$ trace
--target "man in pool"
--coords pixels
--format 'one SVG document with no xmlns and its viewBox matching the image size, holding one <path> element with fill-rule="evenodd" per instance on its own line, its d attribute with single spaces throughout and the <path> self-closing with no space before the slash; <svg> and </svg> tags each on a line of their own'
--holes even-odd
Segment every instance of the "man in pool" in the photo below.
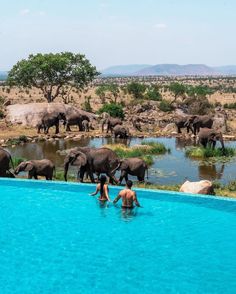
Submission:
<svg viewBox="0 0 236 294">
<path fill-rule="evenodd" d="M 113 202 L 114 204 L 117 203 L 122 197 L 122 208 L 125 209 L 133 209 L 134 207 L 134 202 L 136 206 L 141 207 L 141 206 L 138 201 L 136 194 L 136 192 L 131 190 L 133 184 L 131 180 L 128 180 L 126 184 L 126 188 L 120 192 L 116 198 L 115 198 Z"/>
</svg>

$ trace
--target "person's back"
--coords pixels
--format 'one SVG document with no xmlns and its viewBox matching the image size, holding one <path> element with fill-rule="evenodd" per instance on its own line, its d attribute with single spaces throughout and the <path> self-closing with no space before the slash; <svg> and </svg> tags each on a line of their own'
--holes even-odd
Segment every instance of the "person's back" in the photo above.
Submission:
<svg viewBox="0 0 236 294">
<path fill-rule="evenodd" d="M 122 199 L 122 208 L 127 208 L 132 209 L 134 206 L 134 202 L 136 206 L 140 207 L 140 205 L 137 199 L 136 192 L 131 190 L 132 186 L 132 181 L 128 180 L 126 184 L 126 188 L 120 192 L 113 202 L 114 203 L 116 203 L 120 200 L 118 199 Z"/>
<path fill-rule="evenodd" d="M 107 184 L 105 184 L 107 179 L 106 180 L 106 176 L 102 175 L 100 178 L 100 182 L 97 186 L 96 189 L 97 190 L 93 193 L 89 195 L 94 196 L 100 192 L 100 195 L 99 200 L 102 201 L 111 201 L 109 197 L 109 189 Z"/>
</svg>

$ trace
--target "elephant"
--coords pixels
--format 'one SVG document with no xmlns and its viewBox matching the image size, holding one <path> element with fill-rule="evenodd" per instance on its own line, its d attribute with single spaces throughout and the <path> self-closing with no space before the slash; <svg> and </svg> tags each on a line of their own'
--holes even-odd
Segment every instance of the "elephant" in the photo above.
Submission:
<svg viewBox="0 0 236 294">
<path fill-rule="evenodd" d="M 190 129 L 191 130 L 193 134 L 193 129 L 190 123 L 187 122 L 192 119 L 192 116 L 181 116 L 183 117 L 179 117 L 175 120 L 175 124 L 178 130 L 178 133 L 181 133 L 181 129 L 183 128 L 187 128 L 187 132 L 188 134 Z"/>
<path fill-rule="evenodd" d="M 115 138 L 127 139 L 129 136 L 129 130 L 123 126 L 119 125 L 116 125 L 113 130 L 113 131 Z"/>
<path fill-rule="evenodd" d="M 88 120 L 83 120 L 82 123 L 83 131 L 88 132 L 89 132 L 90 129 L 89 122 Z"/>
<path fill-rule="evenodd" d="M 39 134 L 41 130 L 43 127 L 45 135 L 46 134 L 48 134 L 49 130 L 50 127 L 55 126 L 56 130 L 55 129 L 55 134 L 58 134 L 59 132 L 59 128 L 60 120 L 63 120 L 65 123 L 66 118 L 64 113 L 60 112 L 59 113 L 55 112 L 51 113 L 47 113 L 42 117 L 42 121 L 37 125 L 38 132 Z"/>
<path fill-rule="evenodd" d="M 85 147 L 76 147 L 69 152 L 65 158 L 64 163 L 64 177 L 67 182 L 67 176 L 69 165 L 76 166 L 79 168 L 77 178 L 79 181 L 83 182 L 84 176 L 86 172 L 89 175 L 91 182 L 95 182 L 93 173 L 99 174 L 104 173 L 110 178 L 111 183 L 115 182 L 116 183 L 118 182 L 114 175 L 112 171 L 116 169 L 119 164 L 120 160 L 114 151 L 108 148 L 103 147 L 99 148 Z"/>
<path fill-rule="evenodd" d="M 77 111 L 76 113 L 72 113 L 67 115 L 66 118 L 66 120 L 64 124 L 66 128 L 66 131 L 71 131 L 70 126 L 77 125 L 79 127 L 79 131 L 83 131 L 83 126 L 82 122 L 85 120 L 88 120 L 86 121 L 90 122 L 90 120 L 89 116 L 84 113 Z"/>
<path fill-rule="evenodd" d="M 44 159 L 40 160 L 33 160 L 21 162 L 16 168 L 14 173 L 17 175 L 21 172 L 26 171 L 24 172 L 28 171 L 28 179 L 32 179 L 33 178 L 37 180 L 38 178 L 38 176 L 45 176 L 46 180 L 52 180 L 53 176 L 53 172 L 55 171 L 55 166 L 52 161 L 51 161 L 47 159 Z"/>
<path fill-rule="evenodd" d="M 194 115 L 196 116 L 191 116 L 185 124 L 186 127 L 188 127 L 192 126 L 194 135 L 196 135 L 200 130 L 200 128 L 207 128 L 211 129 L 214 121 L 212 117 L 213 116 L 207 115 Z"/>
<path fill-rule="evenodd" d="M 15 177 L 13 173 L 10 170 L 10 165 L 11 163 L 13 170 L 14 168 L 14 166 L 11 155 L 8 151 L 0 147 L 0 177 Z"/>
<path fill-rule="evenodd" d="M 138 181 L 143 182 L 145 177 L 145 173 L 147 170 L 147 178 L 148 176 L 148 167 L 144 160 L 139 158 L 126 158 L 128 159 L 121 160 L 119 165 L 116 169 L 116 170 L 120 170 L 121 172 L 119 180 L 119 184 L 121 184 L 123 180 L 124 177 L 127 183 L 128 180 L 128 174 L 135 176 L 138 178 Z"/>
<path fill-rule="evenodd" d="M 122 125 L 122 120 L 120 118 L 116 118 L 110 117 L 108 118 L 106 118 L 102 120 L 102 133 L 104 130 L 104 126 L 107 125 L 107 134 L 110 131 L 112 134 L 113 132 L 114 127 L 118 125 Z"/>
<path fill-rule="evenodd" d="M 223 150 L 225 148 L 224 143 L 223 137 L 222 133 L 212 129 L 208 128 L 201 128 L 198 134 L 198 143 L 200 143 L 205 148 L 206 148 L 208 144 L 210 147 L 214 149 L 216 144 L 217 139 L 220 142 Z"/>
</svg>

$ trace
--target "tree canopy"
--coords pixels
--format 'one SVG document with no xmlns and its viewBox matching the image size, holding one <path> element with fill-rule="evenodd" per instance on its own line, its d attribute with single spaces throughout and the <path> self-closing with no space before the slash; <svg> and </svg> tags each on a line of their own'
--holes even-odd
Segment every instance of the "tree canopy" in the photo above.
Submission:
<svg viewBox="0 0 236 294">
<path fill-rule="evenodd" d="M 41 89 L 45 98 L 50 102 L 60 95 L 63 97 L 65 95 L 74 87 L 80 90 L 84 89 L 99 73 L 97 72 L 96 67 L 92 66 L 89 60 L 83 54 L 74 54 L 70 52 L 64 52 L 60 53 L 55 53 L 30 55 L 28 59 L 24 59 L 15 64 L 9 73 L 7 82 L 11 86 L 17 86 L 29 88 L 35 87 Z"/>
</svg>

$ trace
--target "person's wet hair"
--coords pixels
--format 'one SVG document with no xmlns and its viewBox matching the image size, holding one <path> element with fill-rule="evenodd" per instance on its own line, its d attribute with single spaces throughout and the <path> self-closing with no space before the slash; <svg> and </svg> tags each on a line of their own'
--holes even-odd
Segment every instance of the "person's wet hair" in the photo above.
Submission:
<svg viewBox="0 0 236 294">
<path fill-rule="evenodd" d="M 126 183 L 126 186 L 129 188 L 131 188 L 133 184 L 134 183 L 130 180 L 129 179 Z"/>
<path fill-rule="evenodd" d="M 103 195 L 104 188 L 105 182 L 106 184 L 107 179 L 105 175 L 101 175 L 99 179 L 101 187 L 100 188 L 100 195 Z"/>
</svg>

